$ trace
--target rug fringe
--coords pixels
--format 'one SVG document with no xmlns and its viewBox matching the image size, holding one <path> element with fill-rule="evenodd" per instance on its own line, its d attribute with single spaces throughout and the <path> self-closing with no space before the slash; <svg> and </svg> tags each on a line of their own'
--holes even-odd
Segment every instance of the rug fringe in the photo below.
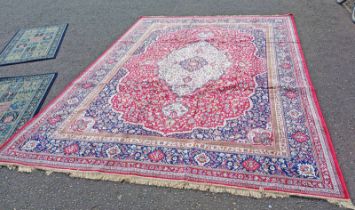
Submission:
<svg viewBox="0 0 355 210">
<path fill-rule="evenodd" d="M 342 201 L 331 199 L 327 199 L 328 202 L 336 205 L 340 207 L 350 209 L 355 210 L 355 205 L 350 201 Z"/>
<path fill-rule="evenodd" d="M 228 188 L 221 186 L 214 186 L 203 184 L 197 184 L 184 181 L 180 181 L 168 180 L 166 181 L 153 178 L 143 178 L 138 176 L 126 175 L 121 175 L 115 174 L 115 175 L 96 172 L 70 171 L 58 169 L 41 168 L 37 168 L 25 166 L 7 165 L 3 165 L 11 170 L 15 170 L 26 173 L 30 173 L 36 170 L 43 170 L 48 176 L 54 172 L 64 173 L 69 175 L 70 177 L 90 179 L 93 180 L 99 180 L 120 182 L 124 182 L 136 184 L 156 186 L 163 187 L 167 187 L 179 189 L 191 189 L 196 190 L 207 191 L 215 193 L 229 193 L 235 195 L 257 198 L 282 198 L 291 197 L 287 194 L 284 194 L 276 192 L 266 192 L 261 188 L 253 190 L 244 189 Z M 355 210 L 355 206 L 352 204 L 351 200 L 347 200 L 325 199 L 327 201 L 340 207 L 346 208 Z"/>
<path fill-rule="evenodd" d="M 236 189 L 232 189 L 218 186 L 214 186 L 201 184 L 197 184 L 181 181 L 170 181 L 172 180 L 167 181 L 157 180 L 153 178 L 143 178 L 135 176 L 110 175 L 104 174 L 97 174 L 77 172 L 70 172 L 71 177 L 83 178 L 97 180 L 104 180 L 122 182 L 132 183 L 136 184 L 157 186 L 164 187 L 168 187 L 180 189 L 192 189 L 217 193 L 225 192 L 237 195 L 247 196 L 257 198 L 261 198 L 265 197 L 270 198 L 279 198 L 288 197 L 288 195 L 283 194 L 266 192 L 261 189 L 253 191 L 252 190 Z"/>
</svg>

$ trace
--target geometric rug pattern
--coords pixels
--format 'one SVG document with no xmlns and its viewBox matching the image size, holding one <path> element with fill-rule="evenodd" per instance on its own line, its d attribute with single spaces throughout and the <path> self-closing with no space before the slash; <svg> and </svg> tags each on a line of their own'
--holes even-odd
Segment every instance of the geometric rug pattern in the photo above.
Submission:
<svg viewBox="0 0 355 210">
<path fill-rule="evenodd" d="M 56 76 L 56 73 L 51 73 L 49 74 L 34 75 L 26 76 L 8 77 L 0 78 L 0 144 L 6 140 L 19 128 L 23 125 L 37 113 L 41 106 Z"/>
<path fill-rule="evenodd" d="M 41 60 L 56 58 L 55 57 L 61 43 L 68 24 L 63 24 L 61 25 L 47 26 L 35 28 L 27 29 L 22 29 L 17 32 L 0 54 L 0 66 L 27 62 Z"/>
</svg>

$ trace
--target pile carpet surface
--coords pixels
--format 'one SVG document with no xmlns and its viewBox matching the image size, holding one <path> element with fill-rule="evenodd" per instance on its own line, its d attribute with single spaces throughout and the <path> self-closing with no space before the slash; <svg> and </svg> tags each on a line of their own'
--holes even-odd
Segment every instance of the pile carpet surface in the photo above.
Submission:
<svg viewBox="0 0 355 210">
<path fill-rule="evenodd" d="M 55 57 L 60 45 L 67 27 L 67 24 L 63 24 L 61 25 L 47 26 L 35 28 L 19 30 L 10 41 L 0 54 L 0 66 L 27 62 L 41 60 L 56 58 Z"/>
<path fill-rule="evenodd" d="M 0 78 L 0 144 L 9 138 L 18 128 L 22 126 L 30 119 L 36 114 L 45 98 L 49 89 L 55 78 L 56 74 L 54 73 L 47 74 L 26 76 L 8 77 Z"/>
<path fill-rule="evenodd" d="M 335 157 L 334 149 L 312 86 L 292 15 L 269 16 L 160 17 L 142 17 L 120 38 L 76 79 L 48 106 L 0 148 L 0 165 L 18 166 L 20 170 L 42 169 L 48 171 L 64 172 L 76 177 L 119 181 L 222 192 L 258 197 L 295 195 L 321 198 L 340 203 L 350 201 L 343 176 Z"/>
</svg>

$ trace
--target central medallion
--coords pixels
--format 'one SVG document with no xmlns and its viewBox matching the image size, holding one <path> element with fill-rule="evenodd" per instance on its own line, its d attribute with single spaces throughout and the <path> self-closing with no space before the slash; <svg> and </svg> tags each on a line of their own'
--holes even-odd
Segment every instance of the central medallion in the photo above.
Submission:
<svg viewBox="0 0 355 210">
<path fill-rule="evenodd" d="M 126 61 L 122 67 L 127 73 L 119 82 L 117 86 L 117 92 L 112 95 L 109 101 L 113 111 L 120 113 L 120 119 L 130 124 L 137 124 L 145 129 L 157 132 L 163 135 L 191 132 L 196 128 L 214 129 L 225 125 L 226 120 L 239 117 L 252 106 L 252 102 L 249 98 L 255 91 L 255 76 L 265 71 L 262 60 L 255 55 L 256 48 L 252 41 L 254 38 L 252 34 L 238 32 L 222 27 L 201 27 L 199 28 L 174 30 L 168 33 L 156 34 L 152 37 L 148 37 L 136 53 Z"/>
<path fill-rule="evenodd" d="M 196 57 L 186 59 L 182 61 L 179 63 L 181 67 L 190 72 L 196 71 L 200 69 L 204 66 L 208 64 L 206 60 L 203 58 L 198 56 L 194 56 Z"/>
<path fill-rule="evenodd" d="M 217 49 L 206 41 L 196 42 L 180 49 L 172 51 L 171 53 L 158 62 L 159 70 L 159 77 L 166 82 L 173 92 L 180 96 L 191 94 L 197 89 L 202 87 L 209 81 L 219 79 L 221 75 L 223 75 L 227 68 L 229 68 L 231 64 L 224 52 Z"/>
</svg>

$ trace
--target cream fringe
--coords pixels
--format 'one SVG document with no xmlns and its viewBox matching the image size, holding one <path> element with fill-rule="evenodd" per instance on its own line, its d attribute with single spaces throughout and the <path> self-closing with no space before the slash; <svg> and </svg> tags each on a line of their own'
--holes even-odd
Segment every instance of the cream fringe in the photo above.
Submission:
<svg viewBox="0 0 355 210">
<path fill-rule="evenodd" d="M 16 170 L 16 169 L 20 172 L 30 173 L 35 170 L 39 169 L 45 171 L 46 175 L 49 175 L 55 172 L 65 173 L 72 177 L 82 178 L 96 180 L 104 180 L 120 182 L 125 182 L 137 184 L 158 186 L 163 187 L 168 187 L 180 189 L 191 189 L 204 191 L 208 191 L 216 193 L 221 193 L 226 192 L 231 194 L 251 197 L 256 198 L 282 198 L 289 197 L 289 195 L 285 193 L 277 192 L 266 192 L 261 188 L 258 190 L 238 189 L 234 188 L 228 188 L 223 186 L 209 185 L 201 183 L 192 183 L 184 181 L 164 180 L 152 178 L 143 178 L 138 176 L 128 175 L 122 175 L 114 174 L 116 175 L 102 173 L 98 172 L 87 172 L 58 169 L 40 168 L 42 167 L 34 168 L 26 166 L 20 166 L 10 165 L 3 164 L 11 170 Z M 335 204 L 341 207 L 355 210 L 355 206 L 352 204 L 351 200 L 343 200 L 335 199 L 323 198 L 330 203 Z M 300 194 L 299 197 L 303 197 Z"/>
</svg>

